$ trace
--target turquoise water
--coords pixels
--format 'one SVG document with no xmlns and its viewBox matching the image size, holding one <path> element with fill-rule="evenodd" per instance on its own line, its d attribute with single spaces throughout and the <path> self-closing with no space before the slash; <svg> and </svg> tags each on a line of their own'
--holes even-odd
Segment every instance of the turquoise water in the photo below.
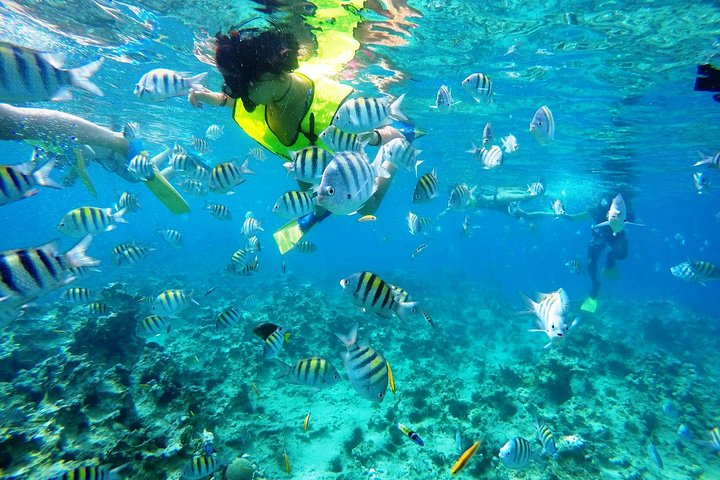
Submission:
<svg viewBox="0 0 720 480">
<path fill-rule="evenodd" d="M 413 144 L 422 151 L 421 174 L 437 168 L 441 194 L 428 205 L 412 205 L 415 174 L 399 171 L 373 222 L 359 223 L 356 217 L 328 218 L 307 236 L 318 248 L 313 254 L 278 254 L 271 233 L 286 222 L 270 212 L 279 194 L 297 187 L 275 156 L 251 163 L 254 174 L 230 196 L 187 197 L 192 212 L 173 216 L 141 184 L 129 183 L 91 162 L 88 171 L 98 193 L 95 198 L 79 183 L 61 190 L 42 189 L 33 197 L 0 207 L 0 251 L 40 245 L 57 238 L 63 252 L 75 243 L 55 229 L 66 212 L 83 205 L 111 207 L 124 190 L 139 195 L 141 209 L 112 231 L 95 235 L 87 253 L 102 261 L 98 271 L 70 285 L 94 289 L 113 314 L 98 317 L 61 299 L 65 286 L 34 300 L 21 317 L 5 323 L 0 338 L 0 387 L 5 404 L 0 415 L 0 475 L 4 478 L 49 478 L 82 465 L 127 465 L 120 476 L 136 479 L 177 478 L 202 448 L 201 432 L 212 431 L 218 459 L 228 464 L 245 453 L 260 478 L 361 479 L 434 478 L 447 475 L 463 449 L 480 440 L 478 451 L 458 477 L 497 479 L 720 478 L 720 470 L 709 432 L 718 425 L 718 285 L 683 282 L 670 274 L 670 268 L 690 258 L 718 264 L 718 171 L 704 168 L 712 187 L 699 196 L 692 179 L 698 151 L 716 153 L 719 107 L 710 93 L 692 91 L 698 63 L 718 63 L 719 8 L 712 2 L 506 2 L 498 3 L 409 1 L 409 5 L 367 5 L 357 35 L 363 44 L 356 71 L 344 80 L 366 96 L 407 94 L 402 109 L 426 135 Z M 44 51 L 66 51 L 73 68 L 103 56 L 106 62 L 92 80 L 106 93 L 102 98 L 75 89 L 73 101 L 24 104 L 72 113 L 117 131 L 129 120 L 140 123 L 145 145 L 153 155 L 178 142 L 187 147 L 213 123 L 224 127 L 224 134 L 202 158 L 211 165 L 244 155 L 256 145 L 221 109 L 194 110 L 183 97 L 150 104 L 132 95 L 135 84 L 150 68 L 209 73 L 204 84 L 217 91 L 222 78 L 208 62 L 210 36 L 252 16 L 273 14 L 301 23 L 312 2 L 225 3 L 160 1 L 137 4 L 110 2 L 5 3 L 1 8 L 0 39 Z M 603 280 L 595 314 L 579 310 L 591 286 L 587 273 L 571 274 L 564 263 L 577 257 L 585 265 L 592 220 L 516 219 L 500 210 L 444 212 L 452 185 L 524 188 L 542 178 L 547 194 L 520 204 L 524 209 L 550 211 L 550 202 L 559 197 L 570 214 L 590 209 L 599 193 L 632 186 L 635 220 L 646 227 L 627 226 L 629 257 L 619 263 L 619 278 Z M 434 328 L 417 315 L 404 322 L 358 311 L 337 282 L 358 271 L 372 271 L 409 292 L 433 318 Z M 340 356 L 346 349 L 334 333 L 347 333 L 357 321 L 360 340 L 379 350 L 391 365 L 398 388 L 379 404 L 365 400 L 350 385 Z M 261 341 L 251 330 L 264 321 L 282 325 L 293 333 L 278 357 L 287 363 L 315 355 L 327 357 L 345 379 L 320 391 L 277 377 L 283 366 L 263 358 Z M 572 326 L 565 340 L 545 349 L 547 335 L 537 332 L 519 293 L 552 292 L 561 287 L 569 294 Z M 535 441 L 535 420 L 550 426 L 558 442 L 581 438 L 583 447 L 562 449 L 556 457 L 538 456 L 525 468 L 509 469 L 496 457 L 501 447 L 515 435 Z M 171 333 L 149 342 L 135 336 L 136 324 L 149 313 L 146 301 L 169 287 L 192 291 L 197 303 L 174 318 Z M 245 277 L 224 273 L 232 253 L 245 244 L 239 230 L 247 210 L 264 223 L 257 272 Z M 491 120 L 496 144 L 512 132 L 521 147 L 497 169 L 486 170 L 467 152 Z M 555 141 L 541 146 L 527 130 L 534 113 L 543 104 L 553 111 L 556 127 Z M 493 80 L 494 104 L 475 103 L 460 85 L 473 72 L 483 72 Z M 111 253 L 116 244 L 133 241 L 156 250 L 134 265 L 115 266 Z M 33 147 L 23 142 L 2 142 L 3 165 L 29 161 Z M 246 310 L 240 323 L 231 329 L 215 329 L 215 315 L 233 304 Z M 434 220 L 429 235 L 410 236 L 405 219 L 409 210 Z M 430 108 L 442 83 L 459 102 L 446 113 Z M 226 204 L 234 220 L 222 223 L 203 210 L 206 202 Z M 171 248 L 156 232 L 163 227 L 181 232 L 183 248 Z M 426 446 L 417 446 L 396 428 L 398 421 L 418 432 Z M 470 237 L 459 234 L 466 215 L 476 227 Z M 662 470 L 646 451 L 651 440 L 663 461 Z M 222 468 L 214 478 L 247 478 Z M 423 242 L 429 246 L 412 261 L 411 254 Z M 62 180 L 68 168 L 51 175 Z"/>
</svg>

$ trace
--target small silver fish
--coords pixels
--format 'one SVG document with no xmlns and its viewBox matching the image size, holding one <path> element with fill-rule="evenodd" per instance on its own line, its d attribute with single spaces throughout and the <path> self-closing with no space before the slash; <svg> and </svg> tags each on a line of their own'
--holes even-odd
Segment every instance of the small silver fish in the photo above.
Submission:
<svg viewBox="0 0 720 480">
<path fill-rule="evenodd" d="M 201 73 L 193 76 L 189 76 L 185 73 L 162 68 L 158 68 L 150 71 L 144 74 L 135 86 L 133 94 L 140 98 L 155 101 L 160 101 L 168 98 L 180 96 L 185 96 L 189 93 L 191 86 L 199 84 L 208 73 Z"/>
<path fill-rule="evenodd" d="M 647 451 L 648 455 L 655 464 L 661 469 L 663 469 L 663 462 L 657 450 L 652 441 L 649 441 L 647 445 Z"/>
<path fill-rule="evenodd" d="M 529 127 L 530 132 L 537 141 L 542 144 L 548 143 L 554 139 L 555 129 L 555 123 L 551 110 L 546 106 L 541 106 L 535 113 Z"/>
<path fill-rule="evenodd" d="M 492 82 L 489 77 L 481 73 L 472 73 L 462 81 L 462 85 L 466 92 L 477 102 L 485 101 L 488 102 L 492 102 L 493 94 L 493 87 Z"/>
</svg>

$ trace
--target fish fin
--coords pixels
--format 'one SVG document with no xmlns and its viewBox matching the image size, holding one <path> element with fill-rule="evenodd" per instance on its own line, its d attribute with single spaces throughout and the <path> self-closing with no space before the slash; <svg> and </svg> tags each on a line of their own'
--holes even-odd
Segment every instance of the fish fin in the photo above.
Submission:
<svg viewBox="0 0 720 480">
<path fill-rule="evenodd" d="M 66 88 L 64 87 L 59 89 L 51 99 L 53 101 L 68 101 L 72 99 L 72 93 Z"/>
<path fill-rule="evenodd" d="M 38 55 L 43 59 L 49 63 L 49 64 L 58 69 L 61 69 L 63 66 L 67 56 L 67 52 L 43 52 Z"/>
<path fill-rule="evenodd" d="M 208 73 L 204 72 L 199 74 L 186 78 L 186 82 L 189 84 L 194 87 L 197 85 L 199 85 L 202 80 L 206 77 Z"/>
<path fill-rule="evenodd" d="M 388 108 L 388 115 L 392 118 L 396 120 L 403 121 L 410 121 L 400 110 L 401 105 L 406 95 L 403 93 L 393 101 L 390 104 Z"/>
<path fill-rule="evenodd" d="M 466 153 L 474 154 L 478 154 L 481 150 L 474 141 L 471 141 L 471 148 L 468 150 L 466 150 Z"/>
<path fill-rule="evenodd" d="M 520 294 L 525 303 L 528 308 L 529 309 L 518 313 L 521 314 L 536 314 L 539 303 L 530 298 L 528 295 L 521 291 L 520 290 Z M 544 331 L 543 329 L 539 331 Z"/>
<path fill-rule="evenodd" d="M 74 267 L 86 266 L 91 267 L 99 265 L 100 261 L 87 256 L 85 253 L 87 249 L 92 241 L 92 235 L 87 235 L 82 239 L 62 256 L 68 261 L 68 263 Z"/>
<path fill-rule="evenodd" d="M 418 308 L 420 302 L 400 302 L 396 308 L 395 312 L 399 318 L 403 321 L 409 321 L 409 315 L 419 313 L 420 311 Z"/>
<path fill-rule="evenodd" d="M 114 213 L 112 213 L 112 209 L 108 208 L 106 211 L 107 214 L 112 217 L 113 221 L 117 223 L 129 223 L 123 217 L 123 215 L 127 212 L 127 208 L 124 208 Z"/>
<path fill-rule="evenodd" d="M 292 366 L 279 359 L 275 359 L 275 363 L 276 362 L 283 366 L 282 367 L 282 371 L 278 373 L 275 377 L 275 379 L 285 378 L 283 377 L 289 376 L 292 370 Z"/>
<path fill-rule="evenodd" d="M 415 171 L 416 179 L 419 175 L 418 174 L 418 169 L 419 165 L 423 163 L 425 161 L 421 160 L 418 160 L 415 164 Z"/>
<path fill-rule="evenodd" d="M 605 221 L 598 224 L 594 225 L 590 228 L 595 229 L 596 229 L 600 227 L 608 226 L 608 227 L 610 226 L 610 222 L 609 221 Z"/>
<path fill-rule="evenodd" d="M 625 225 L 631 225 L 644 227 L 647 225 L 638 223 L 633 222 L 629 222 L 627 221 L 626 220 Z"/>
<path fill-rule="evenodd" d="M 121 478 L 119 474 L 120 472 L 126 468 L 129 464 L 130 463 L 126 463 L 122 465 L 113 469 L 108 472 L 107 480 L 120 480 Z"/>
<path fill-rule="evenodd" d="M 250 157 L 246 157 L 242 163 L 239 168 L 241 173 L 244 174 L 254 175 L 257 173 L 256 172 L 249 168 Z"/>
<path fill-rule="evenodd" d="M 335 335 L 343 342 L 346 347 L 349 347 L 355 344 L 357 340 L 357 333 L 359 326 L 357 323 L 355 323 L 348 334 L 344 334 L 336 332 Z"/>
<path fill-rule="evenodd" d="M 70 83 L 74 86 L 85 90 L 99 96 L 103 96 L 103 92 L 92 82 L 89 79 L 92 75 L 96 73 L 101 66 L 104 60 L 105 59 L 100 59 L 83 66 L 69 70 L 70 78 Z"/>
</svg>

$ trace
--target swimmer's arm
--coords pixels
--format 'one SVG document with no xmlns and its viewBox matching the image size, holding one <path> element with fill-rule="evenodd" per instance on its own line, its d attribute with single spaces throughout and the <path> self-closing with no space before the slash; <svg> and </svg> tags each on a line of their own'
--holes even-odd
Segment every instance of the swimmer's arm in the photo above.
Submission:
<svg viewBox="0 0 720 480">
<path fill-rule="evenodd" d="M 196 108 L 202 108 L 203 104 L 219 107 L 226 107 L 233 108 L 235 101 L 229 97 L 223 92 L 214 92 L 203 87 L 192 87 L 188 95 L 188 101 Z"/>
</svg>

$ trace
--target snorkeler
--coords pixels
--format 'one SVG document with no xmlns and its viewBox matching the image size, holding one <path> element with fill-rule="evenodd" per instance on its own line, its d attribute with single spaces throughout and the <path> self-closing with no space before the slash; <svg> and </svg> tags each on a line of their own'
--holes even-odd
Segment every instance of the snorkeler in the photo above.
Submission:
<svg viewBox="0 0 720 480">
<path fill-rule="evenodd" d="M 701 65 L 698 65 L 697 70 L 698 77 L 696 78 L 694 88 L 695 91 L 701 91 L 720 92 L 720 69 L 718 69 L 709 64 L 705 64 Z M 713 97 L 715 101 L 720 102 L 720 94 L 716 93 Z"/>
<path fill-rule="evenodd" d="M 343 64 L 351 61 L 359 44 L 351 35 L 359 20 L 358 15 L 331 3 L 337 15 L 333 17 L 334 36 L 323 30 L 316 31 L 317 56 L 299 61 L 300 44 L 293 34 L 275 26 L 265 30 L 250 28 L 216 35 L 215 61 L 225 83 L 220 93 L 201 88 L 192 88 L 187 98 L 193 106 L 200 108 L 204 104 L 233 108 L 233 120 L 251 137 L 276 155 L 289 158 L 290 153 L 317 144 L 319 136 L 331 123 L 338 109 L 353 91 L 352 87 L 332 80 L 328 76 L 339 72 Z M 316 211 L 289 223 L 276 232 L 274 237 L 282 254 L 290 250 L 313 225 L 330 215 L 329 211 L 319 208 Z M 364 139 L 376 146 L 402 136 L 412 141 L 415 135 L 413 127 L 399 121 L 391 126 L 382 127 L 367 133 Z M 378 189 L 359 211 L 361 215 L 371 214 L 377 209 L 391 182 L 395 169 L 389 161 L 382 165 L 390 174 L 390 178 L 378 178 Z M 301 184 L 301 188 L 309 188 L 308 184 Z"/>
<path fill-rule="evenodd" d="M 65 182 L 70 183 L 78 176 L 83 179 L 87 187 L 89 180 L 86 171 L 86 161 L 95 161 L 106 169 L 129 181 L 135 181 L 128 173 L 126 166 L 128 161 L 144 149 L 142 141 L 138 135 L 125 135 L 129 132 L 116 132 L 69 113 L 49 109 L 17 107 L 7 104 L 0 104 L 0 140 L 13 140 L 48 146 L 57 153 L 68 158 L 65 162 L 74 168 Z M 189 212 L 189 206 L 182 197 L 159 172 L 155 170 L 155 175 L 144 183 L 151 191 L 168 209 L 177 214 Z M 107 155 L 94 155 L 92 149 L 82 146 L 109 149 L 111 153 Z M 59 145 L 75 145 L 71 152 L 67 152 L 62 147 L 54 148 Z"/>
<path fill-rule="evenodd" d="M 602 272 L 604 277 L 610 279 L 618 277 L 617 261 L 626 259 L 628 255 L 628 244 L 625 230 L 614 233 L 610 227 L 593 227 L 591 239 L 588 248 L 588 264 L 587 269 L 591 282 L 591 288 L 588 296 L 581 305 L 581 310 L 591 313 L 595 312 L 597 308 L 597 299 L 601 284 L 598 275 L 598 263 L 600 255 L 607 246 L 610 250 L 606 256 L 605 265 Z M 606 221 L 609 209 L 617 192 L 604 192 L 599 198 L 592 209 L 588 212 L 595 225 Z M 628 200 L 633 193 L 626 191 L 622 193 L 625 201 L 627 219 L 630 223 L 635 220 L 632 205 Z"/>
</svg>

